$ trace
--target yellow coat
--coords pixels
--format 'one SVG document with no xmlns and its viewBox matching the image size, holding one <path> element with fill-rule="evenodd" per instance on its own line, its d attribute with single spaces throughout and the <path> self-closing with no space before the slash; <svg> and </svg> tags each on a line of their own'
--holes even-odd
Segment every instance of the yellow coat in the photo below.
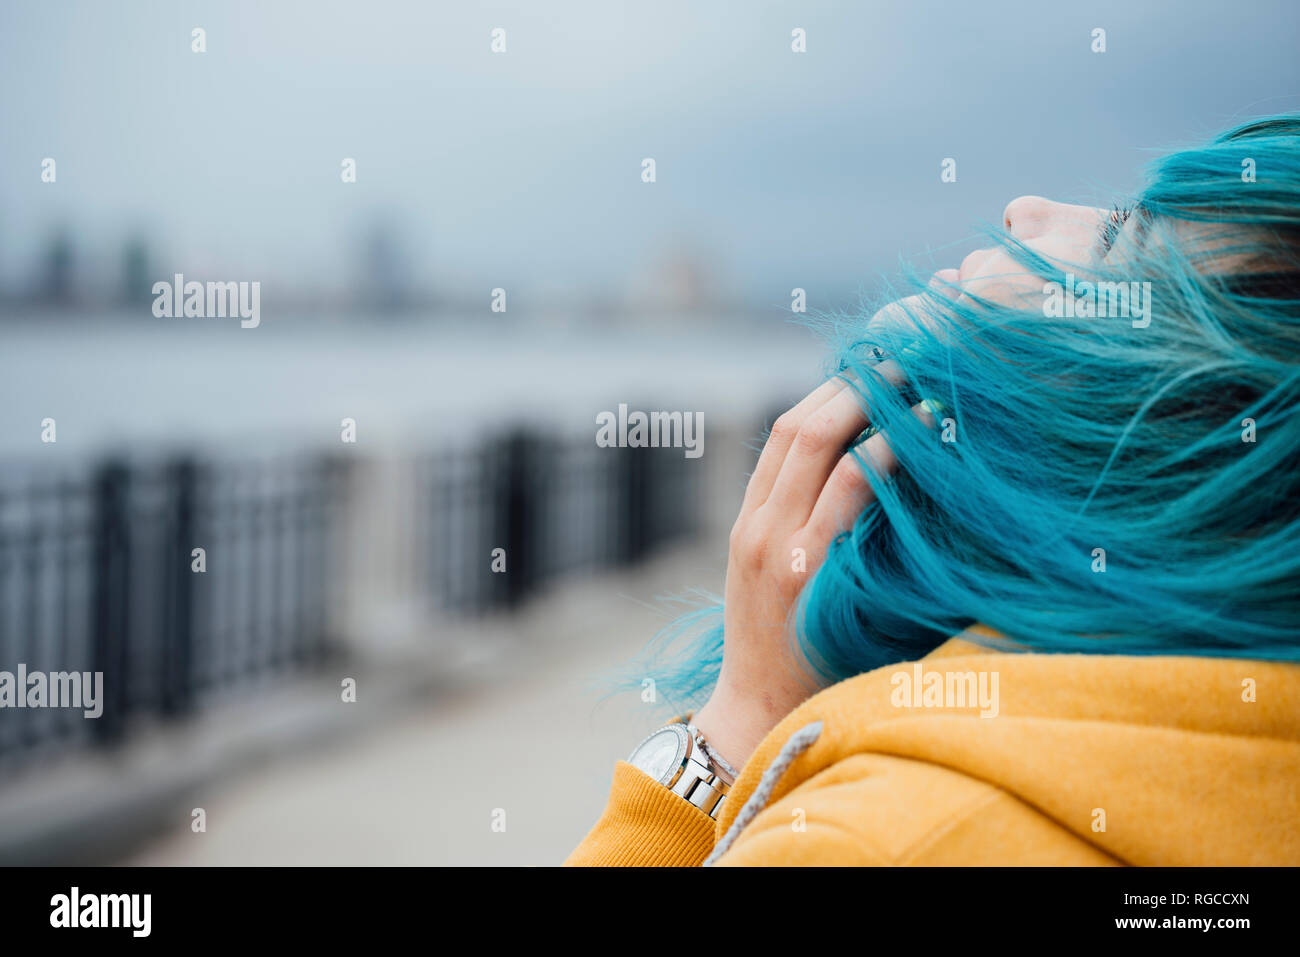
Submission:
<svg viewBox="0 0 1300 957">
<path fill-rule="evenodd" d="M 1229 659 L 996 653 L 957 637 L 922 660 L 865 673 L 820 692 L 791 713 L 762 741 L 737 780 L 716 822 L 626 762 L 617 763 L 609 805 L 598 823 L 565 862 L 569 865 L 700 865 L 711 855 L 718 865 L 1300 865 L 1300 665 Z M 995 708 L 955 696 L 979 686 L 996 691 Z M 763 774 L 777 760 L 781 764 L 760 789 Z"/>
</svg>

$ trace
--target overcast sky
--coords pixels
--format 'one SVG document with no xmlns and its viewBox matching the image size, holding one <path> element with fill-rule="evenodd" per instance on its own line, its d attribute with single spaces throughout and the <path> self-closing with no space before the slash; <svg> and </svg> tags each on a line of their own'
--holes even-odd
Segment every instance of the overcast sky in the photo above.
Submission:
<svg viewBox="0 0 1300 957">
<path fill-rule="evenodd" d="M 115 260 L 127 235 L 145 234 L 158 271 L 329 285 L 355 273 L 360 239 L 375 222 L 389 222 L 408 246 L 414 271 L 447 288 L 513 284 L 546 295 L 625 289 L 670 249 L 685 248 L 713 268 L 730 294 L 757 302 L 787 302 L 793 285 L 827 297 L 849 295 L 895 265 L 900 254 L 944 266 L 970 248 L 974 227 L 1023 192 L 1099 203 L 1133 186 L 1150 151 L 1202 138 L 1250 114 L 1300 108 L 1300 3 L 1039 3 L 621 3 L 237 2 L 66 3 L 8 0 L 0 6 L 0 279 L 11 285 L 29 276 L 42 246 L 60 224 L 72 229 L 84 261 Z M 940 183 L 942 158 L 958 159 L 958 183 Z M 40 183 L 41 158 L 57 159 L 57 184 Z M 339 181 L 343 157 L 358 161 L 358 183 Z M 1107 53 L 1089 51 L 1093 27 L 1107 29 Z M 640 182 L 642 157 L 656 158 L 657 183 Z M 490 53 L 490 31 L 506 29 L 507 53 Z M 794 27 L 807 30 L 807 54 L 790 52 Z M 207 53 L 190 52 L 194 26 L 207 31 Z"/>
</svg>

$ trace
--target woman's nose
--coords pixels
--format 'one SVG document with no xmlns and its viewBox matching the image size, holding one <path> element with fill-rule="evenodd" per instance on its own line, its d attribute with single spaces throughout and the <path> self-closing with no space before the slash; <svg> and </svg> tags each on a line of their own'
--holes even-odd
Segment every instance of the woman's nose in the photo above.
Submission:
<svg viewBox="0 0 1300 957">
<path fill-rule="evenodd" d="M 1043 197 L 1028 195 L 1013 199 L 1005 208 L 1003 214 L 1003 224 L 1007 231 L 1017 239 L 1026 240 L 1041 235 L 1050 226 L 1052 207 L 1056 205 Z"/>
<path fill-rule="evenodd" d="M 1054 230 L 1082 228 L 1092 232 L 1106 211 L 1098 208 L 1060 203 L 1037 196 L 1021 196 L 1010 202 L 1005 208 L 1003 214 L 1003 225 L 1012 236 L 1023 241 L 1041 237 Z"/>
</svg>

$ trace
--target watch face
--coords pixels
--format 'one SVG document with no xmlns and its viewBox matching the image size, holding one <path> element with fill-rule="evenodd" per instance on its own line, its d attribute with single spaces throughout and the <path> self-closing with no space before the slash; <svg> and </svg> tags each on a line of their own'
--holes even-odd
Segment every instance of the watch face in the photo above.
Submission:
<svg viewBox="0 0 1300 957">
<path fill-rule="evenodd" d="M 656 780 L 662 783 L 672 775 L 685 756 L 686 732 L 670 727 L 656 732 L 641 745 L 630 758 L 630 762 Z"/>
</svg>

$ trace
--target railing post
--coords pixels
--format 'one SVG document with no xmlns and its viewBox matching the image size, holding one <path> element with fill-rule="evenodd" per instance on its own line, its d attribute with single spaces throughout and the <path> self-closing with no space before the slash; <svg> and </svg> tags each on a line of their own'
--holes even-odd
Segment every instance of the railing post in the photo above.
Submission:
<svg viewBox="0 0 1300 957">
<path fill-rule="evenodd" d="M 174 716 L 189 711 L 193 703 L 194 619 L 194 576 L 191 552 L 196 545 L 195 506 L 197 467 L 192 459 L 182 459 L 172 463 L 167 470 L 168 522 L 165 541 L 164 582 L 164 632 L 162 637 L 161 686 L 161 712 Z"/>
<path fill-rule="evenodd" d="M 490 523 L 494 531 L 493 540 L 479 561 L 489 562 L 491 548 L 503 547 L 507 553 L 505 574 L 489 572 L 490 578 L 498 580 L 489 582 L 489 600 L 503 604 L 509 609 L 516 609 L 533 590 L 539 574 L 537 541 L 538 511 L 541 504 L 541 475 L 537 466 L 538 452 L 534 438 L 521 428 L 506 434 L 493 448 L 489 467 L 500 471 L 495 480 L 496 500 L 493 504 L 494 520 Z"/>
<path fill-rule="evenodd" d="M 103 673 L 103 711 L 94 724 L 94 734 L 102 742 L 120 737 L 126 709 L 127 653 L 126 645 L 129 622 L 130 578 L 130 549 L 128 517 L 129 472 L 122 462 L 107 462 L 95 474 L 94 486 L 93 593 L 91 630 L 93 671 Z"/>
<path fill-rule="evenodd" d="M 629 447 L 621 447 L 616 450 L 616 466 L 617 498 L 619 505 L 617 519 L 620 524 L 617 559 L 620 564 L 631 564 L 640 560 L 647 551 L 649 488 L 647 480 L 647 463 L 643 453 L 647 450 Z"/>
<path fill-rule="evenodd" d="M 333 452 L 317 459 L 314 491 L 318 536 L 316 553 L 313 557 L 315 578 L 315 604 L 308 606 L 309 644 L 302 650 L 305 661 L 314 665 L 336 652 L 341 635 L 335 631 L 339 623 L 351 620 L 351 602 L 354 594 L 345 578 L 350 567 L 343 557 L 344 550 L 351 547 L 349 536 L 351 529 L 343 517 L 352 506 L 356 492 L 354 484 L 357 468 L 353 458 Z"/>
</svg>

